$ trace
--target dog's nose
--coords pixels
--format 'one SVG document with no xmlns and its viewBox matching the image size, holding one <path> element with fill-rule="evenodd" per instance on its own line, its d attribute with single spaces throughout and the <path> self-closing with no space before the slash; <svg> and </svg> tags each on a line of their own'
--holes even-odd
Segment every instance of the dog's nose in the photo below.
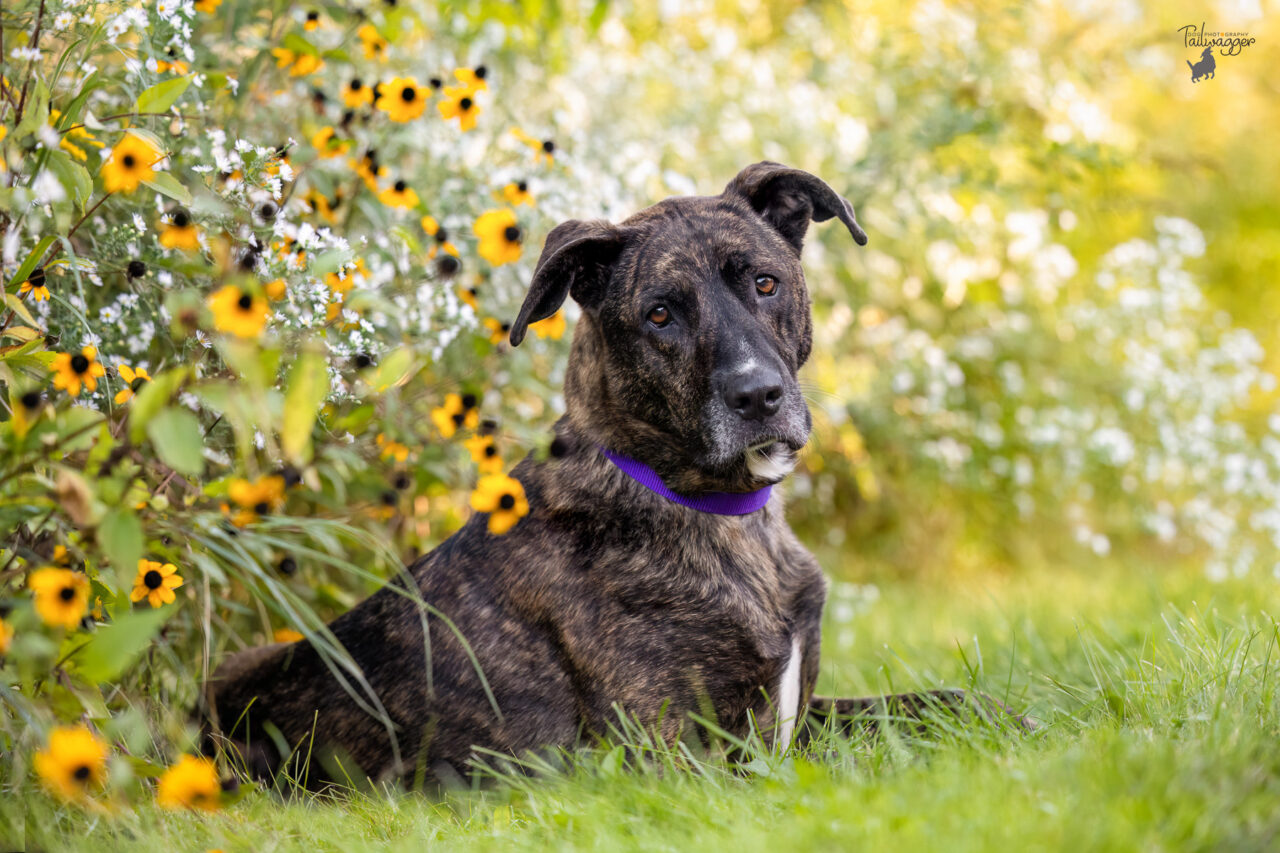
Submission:
<svg viewBox="0 0 1280 853">
<path fill-rule="evenodd" d="M 723 398 L 728 408 L 747 420 L 764 420 L 776 414 L 781 406 L 783 391 L 781 376 L 777 372 L 765 369 L 737 375 L 726 382 L 723 391 Z"/>
</svg>

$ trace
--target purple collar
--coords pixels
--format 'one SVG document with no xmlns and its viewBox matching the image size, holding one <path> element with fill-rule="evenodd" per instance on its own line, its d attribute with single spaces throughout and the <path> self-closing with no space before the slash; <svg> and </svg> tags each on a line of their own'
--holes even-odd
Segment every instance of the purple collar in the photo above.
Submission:
<svg viewBox="0 0 1280 853">
<path fill-rule="evenodd" d="M 640 462 L 600 447 L 602 454 L 631 479 L 653 492 L 675 503 L 706 513 L 735 516 L 750 514 L 764 507 L 770 498 L 772 485 L 754 491 L 745 493 L 709 492 L 693 496 L 681 495 L 668 488 L 657 473 L 651 468 Z"/>
</svg>

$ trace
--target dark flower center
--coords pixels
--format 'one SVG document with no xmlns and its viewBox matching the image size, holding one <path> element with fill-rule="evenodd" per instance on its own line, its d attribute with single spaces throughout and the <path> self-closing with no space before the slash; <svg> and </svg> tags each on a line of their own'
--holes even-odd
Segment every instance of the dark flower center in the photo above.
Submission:
<svg viewBox="0 0 1280 853">
<path fill-rule="evenodd" d="M 437 243 L 444 243 L 448 241 L 449 237 L 449 232 L 444 228 L 439 228 L 435 236 Z"/>
<path fill-rule="evenodd" d="M 497 452 L 496 447 L 492 444 L 488 444 L 484 449 L 483 453 L 486 458 L 492 458 L 496 456 Z"/>
<path fill-rule="evenodd" d="M 319 17 L 319 13 L 315 10 L 307 12 L 307 21 L 317 21 Z"/>
<path fill-rule="evenodd" d="M 286 487 L 291 487 L 301 482 L 301 474 L 293 465 L 285 465 L 278 472 Z"/>
<path fill-rule="evenodd" d="M 438 272 L 443 276 L 449 277 L 456 274 L 460 267 L 460 262 L 451 255 L 445 254 L 438 258 L 436 263 Z"/>
<path fill-rule="evenodd" d="M 476 78 L 482 80 L 486 78 L 487 74 L 487 68 L 483 65 L 479 65 L 474 70 L 474 74 Z"/>
<path fill-rule="evenodd" d="M 407 187 L 406 181 L 401 180 L 394 183 L 394 188 L 395 192 L 399 193 L 403 193 Z"/>
<path fill-rule="evenodd" d="M 438 77 L 432 77 L 429 81 L 429 85 L 434 89 L 439 89 L 443 86 L 443 81 Z"/>
<path fill-rule="evenodd" d="M 265 501 L 260 501 L 253 505 L 254 512 L 259 515 L 264 515 L 268 513 L 270 509 L 269 504 Z"/>
<path fill-rule="evenodd" d="M 500 326 L 501 332 L 505 335 L 510 332 L 511 326 L 510 322 L 503 322 Z"/>
<path fill-rule="evenodd" d="M 66 586 L 59 590 L 59 598 L 65 602 L 70 602 L 75 598 L 76 592 L 75 588 L 72 586 Z"/>
<path fill-rule="evenodd" d="M 549 154 L 555 152 L 555 144 L 553 140 L 547 139 L 542 144 L 543 151 Z"/>
<path fill-rule="evenodd" d="M 367 353 L 359 353 L 354 358 L 354 364 L 357 369 L 363 370 L 373 365 L 374 361 L 373 357 Z"/>
<path fill-rule="evenodd" d="M 20 400 L 23 406 L 28 409 L 34 409 L 41 403 L 41 394 L 37 391 L 28 391 L 21 396 Z"/>
<path fill-rule="evenodd" d="M 514 508 L 516 502 L 514 496 L 508 493 L 501 496 L 499 500 L 499 507 L 503 510 L 510 510 Z"/>
<path fill-rule="evenodd" d="M 402 100 L 407 103 L 410 103 L 414 101 L 416 97 L 416 89 L 411 86 L 406 86 L 402 89 L 401 96 Z"/>
<path fill-rule="evenodd" d="M 43 267 L 36 267 L 29 276 L 28 282 L 33 288 L 45 286 L 46 278 L 46 274 Z"/>
<path fill-rule="evenodd" d="M 477 398 L 475 394 L 471 393 L 462 395 L 461 400 L 462 406 L 464 410 L 469 410 L 475 407 L 477 403 Z"/>
<path fill-rule="evenodd" d="M 358 91 L 363 88 L 363 83 L 359 78 L 355 78 L 350 81 L 349 88 L 353 91 Z"/>
<path fill-rule="evenodd" d="M 518 191 L 522 193 L 527 192 L 528 186 L 527 181 L 520 181 L 517 185 Z"/>
<path fill-rule="evenodd" d="M 140 260 L 134 259 L 129 262 L 127 269 L 128 278 L 139 278 L 146 274 L 147 268 L 145 263 Z"/>
<path fill-rule="evenodd" d="M 191 222 L 189 213 L 184 210 L 179 210 L 173 214 L 172 220 L 174 225 L 179 228 L 186 228 Z"/>
<path fill-rule="evenodd" d="M 90 766 L 86 764 L 83 764 L 76 767 L 72 773 L 73 778 L 79 783 L 84 784 L 88 782 L 92 772 Z"/>
<path fill-rule="evenodd" d="M 136 164 L 136 158 L 131 154 L 125 154 L 122 158 L 122 164 L 127 169 L 132 169 Z"/>
<path fill-rule="evenodd" d="M 279 572 L 287 576 L 293 575 L 297 569 L 297 565 L 294 558 L 285 556 L 279 563 L 278 568 Z"/>
<path fill-rule="evenodd" d="M 411 483 L 410 477 L 405 472 L 399 472 L 396 476 L 393 482 L 394 487 L 398 490 L 403 490 L 408 488 Z"/>
<path fill-rule="evenodd" d="M 143 387 L 148 381 L 143 377 L 137 376 L 130 384 L 130 389 L 135 393 Z"/>
<path fill-rule="evenodd" d="M 521 235 L 521 230 L 516 226 L 508 226 L 503 233 L 506 240 L 513 243 L 519 242 Z"/>
<path fill-rule="evenodd" d="M 395 491 L 386 490 L 381 495 L 381 500 L 384 505 L 390 507 L 395 506 L 398 500 Z"/>
<path fill-rule="evenodd" d="M 259 210 L 260 216 L 264 219 L 270 219 L 275 217 L 277 211 L 276 206 L 272 203 L 269 202 L 262 205 Z"/>
<path fill-rule="evenodd" d="M 464 415 L 459 413 L 460 414 L 454 414 L 451 418 L 455 426 L 461 426 L 465 419 Z"/>
<path fill-rule="evenodd" d="M 460 109 L 465 112 L 471 109 L 473 105 L 473 100 L 469 97 L 465 97 L 459 100 L 459 105 Z"/>
<path fill-rule="evenodd" d="M 248 294 L 242 292 L 237 302 L 238 307 L 247 312 L 252 307 L 252 297 Z"/>
<path fill-rule="evenodd" d="M 90 363 L 87 357 L 82 354 L 77 354 L 72 357 L 70 364 L 73 370 L 79 374 L 83 374 L 89 369 Z"/>
<path fill-rule="evenodd" d="M 153 569 L 147 571 L 143 578 L 144 585 L 149 589 L 154 590 L 160 588 L 162 584 L 163 577 L 159 571 Z"/>
</svg>

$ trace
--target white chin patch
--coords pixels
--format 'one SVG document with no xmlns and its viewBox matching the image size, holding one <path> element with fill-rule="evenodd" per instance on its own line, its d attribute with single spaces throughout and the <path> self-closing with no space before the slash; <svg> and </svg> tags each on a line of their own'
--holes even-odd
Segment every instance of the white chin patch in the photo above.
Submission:
<svg viewBox="0 0 1280 853">
<path fill-rule="evenodd" d="M 780 481 L 790 474 L 798 461 L 796 454 L 779 441 L 763 447 L 749 449 L 746 453 L 747 467 L 753 476 L 772 484 Z"/>
</svg>

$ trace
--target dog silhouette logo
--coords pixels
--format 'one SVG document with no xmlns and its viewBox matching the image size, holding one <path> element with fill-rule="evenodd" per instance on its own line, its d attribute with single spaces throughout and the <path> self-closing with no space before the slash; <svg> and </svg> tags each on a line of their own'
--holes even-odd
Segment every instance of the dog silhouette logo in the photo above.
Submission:
<svg viewBox="0 0 1280 853">
<path fill-rule="evenodd" d="M 1195 83 L 1205 78 L 1210 79 L 1214 79 L 1216 65 L 1212 47 L 1206 47 L 1202 53 L 1200 61 L 1193 64 L 1188 60 L 1187 63 L 1191 71 L 1191 82 Z"/>
</svg>

